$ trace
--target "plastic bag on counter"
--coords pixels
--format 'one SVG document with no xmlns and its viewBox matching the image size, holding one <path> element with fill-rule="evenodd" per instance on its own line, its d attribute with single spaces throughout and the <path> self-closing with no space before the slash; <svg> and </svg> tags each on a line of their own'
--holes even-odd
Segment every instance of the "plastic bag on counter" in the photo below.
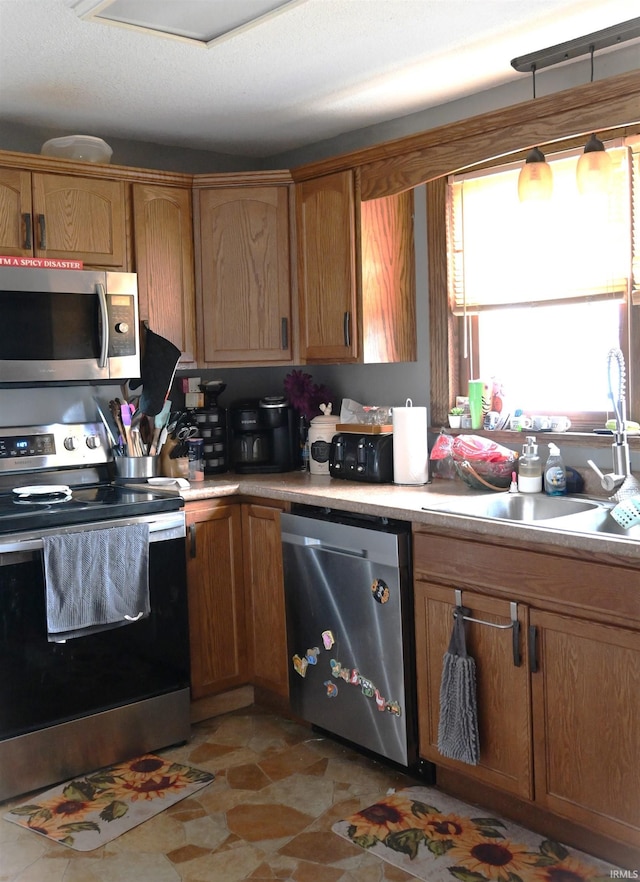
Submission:
<svg viewBox="0 0 640 882">
<path fill-rule="evenodd" d="M 518 455 L 510 449 L 492 440 L 481 436 L 461 434 L 452 439 L 452 454 L 455 460 L 465 460 L 500 463 L 516 461 Z"/>
<path fill-rule="evenodd" d="M 508 489 L 518 456 L 516 452 L 487 438 L 473 435 L 458 435 L 453 440 L 451 447 L 451 454 L 456 471 L 463 481 L 474 489 L 485 490 L 489 489 L 496 490 Z"/>
<path fill-rule="evenodd" d="M 374 406 L 364 405 L 353 400 L 345 398 L 342 402 L 340 416 L 340 424 L 347 424 L 374 425 L 388 425 L 392 424 L 392 407 L 384 406 Z"/>
<path fill-rule="evenodd" d="M 432 449 L 430 455 L 430 460 L 431 464 L 430 471 L 431 477 L 452 480 L 456 478 L 457 473 L 453 459 L 452 450 L 454 438 L 442 429 Z"/>
</svg>

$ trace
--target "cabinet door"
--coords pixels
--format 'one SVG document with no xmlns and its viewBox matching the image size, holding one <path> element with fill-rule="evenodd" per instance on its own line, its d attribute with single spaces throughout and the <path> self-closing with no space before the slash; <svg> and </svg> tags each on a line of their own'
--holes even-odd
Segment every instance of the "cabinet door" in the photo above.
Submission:
<svg viewBox="0 0 640 882">
<path fill-rule="evenodd" d="M 360 203 L 360 220 L 362 263 L 363 362 L 368 363 L 381 363 L 415 361 L 417 357 L 416 314 L 416 275 L 413 216 L 414 212 L 413 192 L 407 192 Z"/>
<path fill-rule="evenodd" d="M 15 256 L 33 256 L 33 236 L 31 206 L 31 174 L 26 171 L 10 169 L 0 169 L 0 254 Z"/>
<path fill-rule="evenodd" d="M 346 171 L 303 182 L 296 187 L 299 282 L 300 354 L 302 361 L 353 362 L 359 359 L 360 350 L 361 317 L 358 306 L 358 290 L 356 268 L 355 192 L 353 171 Z"/>
<path fill-rule="evenodd" d="M 201 301 L 199 318 L 203 344 L 201 362 L 213 365 L 228 363 L 286 363 L 291 361 L 291 327 L 289 186 L 272 186 L 201 190 L 199 194 L 199 216 Z"/>
<path fill-rule="evenodd" d="M 140 319 L 148 321 L 150 329 L 174 343 L 182 352 L 181 363 L 195 363 L 195 298 L 192 214 L 190 190 L 155 185 L 133 184 L 134 238 L 139 291 Z"/>
<path fill-rule="evenodd" d="M 248 607 L 248 641 L 250 648 L 250 670 L 253 683 L 288 698 L 288 667 L 282 555 L 280 529 L 280 508 L 262 505 L 245 504 L 243 508 L 243 534 L 245 577 Z"/>
<path fill-rule="evenodd" d="M 240 505 L 193 504 L 187 505 L 187 571 L 191 656 L 191 695 L 194 700 L 248 683 L 247 666 L 244 594 L 243 586 Z"/>
<path fill-rule="evenodd" d="M 640 632 L 532 610 L 530 623 L 536 628 L 536 670 L 532 675 L 536 801 L 556 814 L 580 823 L 591 830 L 636 847 L 640 846 L 640 665 Z"/>
<path fill-rule="evenodd" d="M 127 270 L 125 182 L 51 174 L 37 174 L 32 175 L 33 197 L 34 251 L 36 256 L 56 258 L 76 258 L 91 266 Z"/>
<path fill-rule="evenodd" d="M 419 581 L 415 587 L 416 649 L 420 755 L 436 764 L 452 768 L 487 784 L 521 797 L 532 798 L 530 682 L 526 658 L 527 608 L 519 605 L 520 638 L 518 642 L 522 657 L 520 665 L 514 664 L 513 630 L 497 630 L 484 624 L 466 622 L 467 650 L 476 663 L 476 679 L 480 758 L 477 767 L 443 757 L 437 749 L 443 657 L 448 648 L 453 625 L 454 589 Z M 464 590 L 463 603 L 472 617 L 502 624 L 510 621 L 510 602 L 489 598 Z"/>
</svg>

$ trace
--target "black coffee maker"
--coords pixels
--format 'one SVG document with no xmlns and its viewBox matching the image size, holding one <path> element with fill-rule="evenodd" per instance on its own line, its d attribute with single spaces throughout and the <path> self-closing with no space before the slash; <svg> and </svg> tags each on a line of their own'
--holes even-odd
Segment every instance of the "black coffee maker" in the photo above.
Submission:
<svg viewBox="0 0 640 882">
<path fill-rule="evenodd" d="M 258 400 L 254 399 L 238 401 L 231 405 L 229 410 L 231 434 L 231 452 L 233 469 L 239 473 L 271 473 L 292 471 L 300 466 L 300 450 L 295 412 L 284 396 L 268 396 Z"/>
</svg>

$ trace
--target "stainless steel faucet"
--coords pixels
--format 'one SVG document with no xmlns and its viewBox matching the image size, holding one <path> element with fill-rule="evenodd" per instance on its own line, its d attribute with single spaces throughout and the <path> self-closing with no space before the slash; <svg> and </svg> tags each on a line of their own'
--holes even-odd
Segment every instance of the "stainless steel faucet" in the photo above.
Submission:
<svg viewBox="0 0 640 882">
<path fill-rule="evenodd" d="M 613 472 L 604 475 L 592 460 L 588 460 L 588 464 L 597 474 L 605 491 L 613 494 L 610 499 L 619 502 L 632 496 L 640 495 L 640 484 L 631 472 L 629 448 L 627 437 L 626 404 L 625 394 L 626 374 L 624 356 L 621 350 L 613 347 L 608 353 L 607 362 L 609 393 L 615 412 L 616 425 L 612 447 L 613 463 Z M 614 394 L 614 379 L 616 388 Z"/>
</svg>

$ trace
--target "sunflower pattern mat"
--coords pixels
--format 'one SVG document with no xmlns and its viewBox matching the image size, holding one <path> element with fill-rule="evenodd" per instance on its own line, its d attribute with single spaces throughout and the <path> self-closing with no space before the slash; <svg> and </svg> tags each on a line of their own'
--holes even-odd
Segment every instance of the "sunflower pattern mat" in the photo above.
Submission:
<svg viewBox="0 0 640 882">
<path fill-rule="evenodd" d="M 376 803 L 335 824 L 332 829 L 335 833 L 422 880 L 432 882 L 510 882 L 603 882 L 621 874 L 619 869 L 498 817 L 483 814 L 482 810 L 443 794 L 436 789 L 416 786 L 390 794 Z"/>
<path fill-rule="evenodd" d="M 215 775 L 196 768 L 165 760 L 153 754 L 148 754 L 129 761 L 108 767 L 89 775 L 77 778 L 34 796 L 28 801 L 11 809 L 3 818 L 79 851 L 89 851 L 97 848 L 161 812 L 166 808 L 187 797 L 213 781 Z"/>
</svg>

